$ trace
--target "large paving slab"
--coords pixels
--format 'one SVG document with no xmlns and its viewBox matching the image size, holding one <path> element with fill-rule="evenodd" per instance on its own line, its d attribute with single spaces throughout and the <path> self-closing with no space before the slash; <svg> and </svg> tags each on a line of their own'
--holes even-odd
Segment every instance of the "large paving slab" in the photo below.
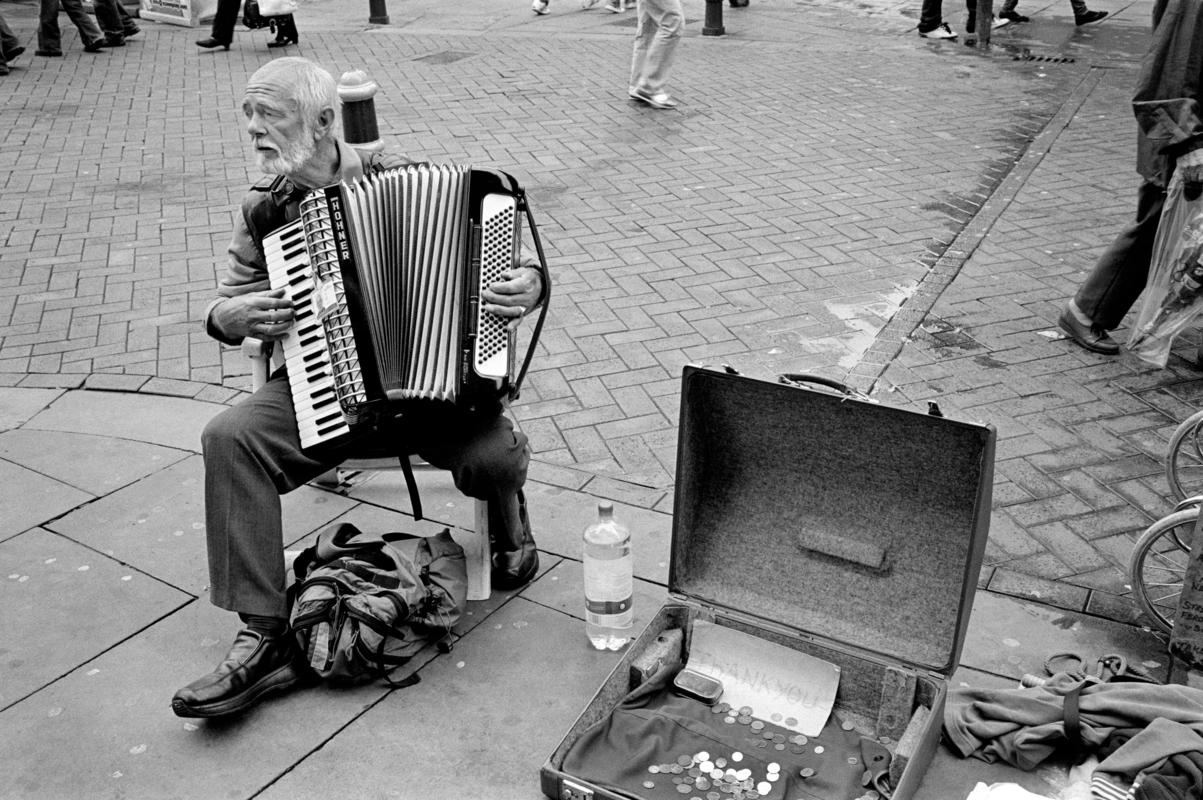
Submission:
<svg viewBox="0 0 1203 800">
<path fill-rule="evenodd" d="M 54 389 L 39 389 L 0 387 L 0 431 L 18 427 L 46 407 L 62 394 L 62 390 Z"/>
<path fill-rule="evenodd" d="M 50 684 L 190 601 L 188 596 L 139 571 L 44 529 L 35 529 L 0 543 L 0 561 L 4 574 L 0 579 L 0 668 L 0 709 L 5 709 L 40 688 Z M 11 708 L 0 717 L 0 730 L 17 731 L 9 726 Z M 22 738 L 14 735 L 0 735 L 0 742 Z M 13 764 L 2 755 L 0 761 Z"/>
<path fill-rule="evenodd" d="M 580 634 L 584 637 L 584 597 L 583 568 L 580 561 L 564 559 L 521 592 L 524 598 L 556 610 L 580 620 Z M 664 586 L 636 578 L 634 583 L 632 637 L 638 636 L 669 599 L 668 592 Z"/>
<path fill-rule="evenodd" d="M 597 503 L 604 499 L 586 493 L 570 491 L 542 484 L 527 486 L 526 493 L 533 531 L 540 549 L 577 560 L 581 558 L 581 538 L 585 527 L 597 520 Z M 619 502 L 613 502 L 615 517 L 631 531 L 635 575 L 640 579 L 667 585 L 672 521 L 672 516 Z"/>
<path fill-rule="evenodd" d="M 0 432 L 0 457 L 94 495 L 102 496 L 188 457 L 188 452 L 142 442 L 99 435 L 27 429 Z"/>
<path fill-rule="evenodd" d="M 1092 673 L 1097 670 L 1097 659 L 1110 654 L 1120 655 L 1135 668 L 1140 669 L 1160 680 L 1165 680 L 1169 665 L 1164 639 L 1147 630 L 1081 614 L 1023 601 L 988 592 L 977 592 L 961 662 L 964 666 L 996 675 L 1020 679 L 1025 673 L 1045 677 L 1045 662 L 1055 654 L 1072 652 L 1087 660 L 1086 669 Z M 1055 665 L 1067 663 L 1059 660 Z"/>
<path fill-rule="evenodd" d="M 31 697 L 6 710 L 0 721 L 0 762 L 5 763 L 5 796 L 45 800 L 90 797 L 194 798 L 198 800 L 252 797 L 391 691 L 385 685 L 373 684 L 347 689 L 309 688 L 264 704 L 245 716 L 225 721 L 184 720 L 174 715 L 169 702 L 177 688 L 209 671 L 223 656 L 238 625 L 233 616 L 201 602 L 195 602 L 94 658 Z"/>
<path fill-rule="evenodd" d="M 200 451 L 200 434 L 207 422 L 224 409 L 224 405 L 189 399 L 141 393 L 119 392 L 97 392 L 84 390 L 66 393 L 45 410 L 30 419 L 23 427 L 52 431 L 63 431 L 91 434 L 151 443 L 196 452 Z"/>
<path fill-rule="evenodd" d="M 0 460 L 0 485 L 4 485 L 4 494 L 0 504 L 0 540 L 16 535 L 36 525 L 65 513 L 76 507 L 93 499 L 94 495 L 6 460 Z"/>
<path fill-rule="evenodd" d="M 421 683 L 388 696 L 321 749 L 309 756 L 260 796 L 267 800 L 331 797 L 409 798 L 416 796 L 535 800 L 543 797 L 539 788 L 538 766 L 550 755 L 620 656 L 593 650 L 582 633 L 582 621 L 519 598 L 508 603 L 457 644 L 454 650 L 423 668 Z M 375 770 L 345 770 L 340 766 L 354 762 L 382 765 Z"/>
<path fill-rule="evenodd" d="M 81 543 L 111 555 L 194 595 L 200 594 L 207 585 L 203 489 L 204 473 L 202 459 L 198 456 L 191 457 L 153 474 L 47 524 L 52 529 Z M 336 494 L 303 486 L 283 499 L 285 538 L 292 542 L 319 528 L 354 506 L 353 502 Z"/>
</svg>

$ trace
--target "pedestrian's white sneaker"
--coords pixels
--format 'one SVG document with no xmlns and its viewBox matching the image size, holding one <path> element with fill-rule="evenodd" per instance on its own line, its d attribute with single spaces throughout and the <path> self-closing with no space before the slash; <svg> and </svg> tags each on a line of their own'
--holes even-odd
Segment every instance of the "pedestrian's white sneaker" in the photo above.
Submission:
<svg viewBox="0 0 1203 800">
<path fill-rule="evenodd" d="M 957 38 L 957 34 L 953 32 L 947 23 L 942 23 L 938 26 L 930 31 L 924 31 L 920 30 L 918 33 L 920 37 L 931 39 L 953 39 Z"/>
<path fill-rule="evenodd" d="M 531 7 L 532 11 L 537 15 L 543 15 L 548 14 L 549 0 L 533 0 Z"/>
<path fill-rule="evenodd" d="M 993 30 L 999 30 L 1008 26 L 1012 24 L 1012 20 L 1005 18 L 1000 18 L 995 20 L 993 26 Z"/>
<path fill-rule="evenodd" d="M 677 108 L 678 104 L 667 92 L 651 93 L 637 87 L 630 87 L 629 92 L 629 96 L 635 99 L 643 102 L 655 108 L 665 110 Z"/>
</svg>

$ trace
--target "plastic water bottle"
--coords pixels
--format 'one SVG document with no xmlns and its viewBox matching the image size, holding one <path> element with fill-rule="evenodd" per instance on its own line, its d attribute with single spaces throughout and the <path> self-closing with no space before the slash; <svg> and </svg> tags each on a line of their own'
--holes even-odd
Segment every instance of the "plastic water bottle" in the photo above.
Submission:
<svg viewBox="0 0 1203 800">
<path fill-rule="evenodd" d="M 630 641 L 633 617 L 633 565 L 630 534 L 628 529 L 615 519 L 612 503 L 598 503 L 598 520 L 583 531 L 583 560 L 586 609 L 586 631 L 591 644 L 598 650 L 620 650 Z"/>
</svg>

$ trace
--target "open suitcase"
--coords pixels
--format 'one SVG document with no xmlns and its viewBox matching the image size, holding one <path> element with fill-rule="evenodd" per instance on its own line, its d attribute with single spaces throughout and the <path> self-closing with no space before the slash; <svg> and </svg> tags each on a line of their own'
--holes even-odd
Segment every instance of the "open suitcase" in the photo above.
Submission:
<svg viewBox="0 0 1203 800">
<path fill-rule="evenodd" d="M 882 405 L 844 395 L 690 367 L 683 374 L 668 601 L 635 641 L 541 769 L 541 791 L 555 799 L 849 800 L 892 796 L 894 800 L 912 798 L 937 747 L 949 677 L 958 664 L 988 534 L 995 439 L 994 428 Z M 703 674 L 724 679 L 724 695 L 711 703 L 672 686 L 683 663 L 693 667 L 703 658 Z M 761 699 L 756 708 L 724 702 L 727 692 Z"/>
</svg>

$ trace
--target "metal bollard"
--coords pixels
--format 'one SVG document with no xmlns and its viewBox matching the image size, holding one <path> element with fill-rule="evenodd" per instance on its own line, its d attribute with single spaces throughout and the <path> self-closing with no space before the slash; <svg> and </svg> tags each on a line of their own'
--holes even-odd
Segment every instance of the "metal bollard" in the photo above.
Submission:
<svg viewBox="0 0 1203 800">
<path fill-rule="evenodd" d="M 725 34 L 725 30 L 723 24 L 723 0 L 706 0 L 704 24 L 702 31 L 702 35 L 707 36 L 721 36 Z"/>
<path fill-rule="evenodd" d="M 988 50 L 990 46 L 993 20 L 994 19 L 993 0 L 977 0 L 976 6 L 975 23 L 978 49 Z"/>
<path fill-rule="evenodd" d="M 357 150 L 378 151 L 384 147 L 380 139 L 374 102 L 374 97 L 379 88 L 375 81 L 371 80 L 363 70 L 352 70 L 344 73 L 340 79 L 337 91 L 342 105 L 342 113 L 344 136 L 345 141 Z"/>
<path fill-rule="evenodd" d="M 386 0 L 369 0 L 369 22 L 373 24 L 389 24 L 389 19 Z"/>
</svg>

